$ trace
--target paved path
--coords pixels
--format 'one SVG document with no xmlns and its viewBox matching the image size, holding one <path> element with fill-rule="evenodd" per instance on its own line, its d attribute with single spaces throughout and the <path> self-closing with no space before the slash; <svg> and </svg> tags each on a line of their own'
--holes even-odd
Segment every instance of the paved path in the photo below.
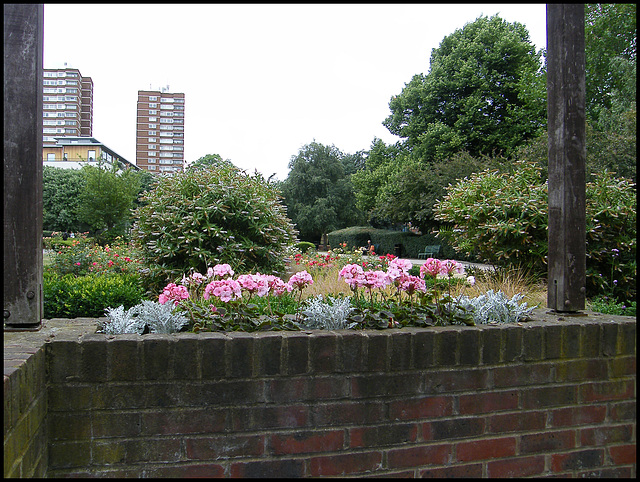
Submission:
<svg viewBox="0 0 640 482">
<path fill-rule="evenodd" d="M 496 269 L 491 265 L 484 264 L 465 261 L 459 261 L 465 268 L 472 267 L 477 269 L 490 270 Z M 414 266 L 420 266 L 425 263 L 426 259 L 403 258 L 410 260 Z M 318 251 L 318 254 L 324 255 L 329 254 L 325 251 Z M 368 256 L 363 257 L 368 259 Z"/>
</svg>

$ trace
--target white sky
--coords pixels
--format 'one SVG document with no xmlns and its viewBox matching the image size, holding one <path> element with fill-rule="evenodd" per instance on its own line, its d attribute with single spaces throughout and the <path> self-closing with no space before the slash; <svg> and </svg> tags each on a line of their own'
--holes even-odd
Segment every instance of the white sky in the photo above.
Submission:
<svg viewBox="0 0 640 482">
<path fill-rule="evenodd" d="M 138 90 L 158 90 L 169 85 L 171 92 L 185 92 L 185 157 L 188 164 L 207 154 L 218 154 L 251 173 L 255 170 L 284 181 L 288 174 L 288 163 L 301 147 L 314 141 L 327 145 L 333 144 L 345 154 L 369 149 L 375 136 L 390 144 L 399 140 L 381 124 L 390 113 L 388 105 L 391 96 L 399 94 L 415 74 L 428 73 L 431 52 L 444 38 L 481 15 L 498 15 L 507 21 L 524 23 L 537 50 L 546 47 L 546 4 L 185 4 L 104 4 L 82 5 L 44 4 L 44 68 L 63 68 L 66 63 L 94 81 L 94 137 L 135 164 L 136 107 Z"/>
</svg>

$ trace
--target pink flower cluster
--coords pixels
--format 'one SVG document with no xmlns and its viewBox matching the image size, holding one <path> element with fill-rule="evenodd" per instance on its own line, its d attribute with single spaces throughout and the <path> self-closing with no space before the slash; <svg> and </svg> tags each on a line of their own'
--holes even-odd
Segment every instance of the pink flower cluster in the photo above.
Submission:
<svg viewBox="0 0 640 482">
<path fill-rule="evenodd" d="M 189 298 L 189 294 L 186 287 L 181 285 L 177 285 L 174 283 L 169 283 L 164 289 L 162 293 L 159 296 L 159 303 L 164 304 L 168 301 L 173 301 L 176 306 L 181 300 Z"/>
<path fill-rule="evenodd" d="M 390 262 L 386 272 L 379 270 L 365 272 L 358 264 L 351 264 L 344 266 L 338 275 L 354 290 L 361 286 L 370 291 L 375 288 L 383 288 L 393 283 L 401 290 L 413 293 L 417 289 L 424 291 L 426 290 L 424 282 L 419 278 L 409 275 L 408 272 L 412 267 L 412 263 L 408 260 L 399 258 L 394 258 Z"/>
<path fill-rule="evenodd" d="M 270 293 L 274 295 L 279 296 L 296 288 L 301 290 L 313 283 L 312 277 L 305 271 L 294 274 L 287 284 L 280 278 L 273 275 L 253 274 L 239 275 L 237 279 L 233 280 L 234 270 L 227 264 L 220 264 L 208 269 L 206 276 L 196 272 L 182 278 L 181 285 L 171 283 L 166 286 L 158 298 L 161 305 L 172 299 L 177 305 L 181 300 L 189 298 L 188 286 L 197 287 L 207 282 L 202 296 L 206 301 L 215 296 L 224 303 L 242 298 L 242 293 L 246 292 L 250 295 L 265 296 Z"/>
<path fill-rule="evenodd" d="M 464 266 L 460 263 L 454 260 L 440 260 L 433 258 L 428 258 L 424 264 L 420 268 L 420 277 L 423 278 L 427 275 L 434 277 L 441 275 L 451 277 L 456 274 L 465 274 Z"/>
</svg>

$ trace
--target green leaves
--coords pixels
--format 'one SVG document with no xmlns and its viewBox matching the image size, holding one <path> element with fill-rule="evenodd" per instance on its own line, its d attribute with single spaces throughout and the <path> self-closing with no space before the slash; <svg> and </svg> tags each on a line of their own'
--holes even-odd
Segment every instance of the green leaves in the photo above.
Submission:
<svg viewBox="0 0 640 482">
<path fill-rule="evenodd" d="M 156 186 L 142 200 L 146 203 L 136 210 L 137 221 L 134 227 L 134 235 L 143 252 L 143 260 L 149 271 L 145 279 L 148 288 L 157 293 L 167 283 L 181 276 L 185 269 L 191 268 L 201 273 L 206 273 L 207 268 L 218 263 L 229 263 L 236 272 L 277 272 L 284 269 L 284 251 L 287 246 L 294 243 L 296 233 L 281 204 L 279 192 L 259 174 L 251 176 L 229 164 L 222 162 L 203 168 L 191 169 L 172 177 L 162 177 Z"/>
</svg>

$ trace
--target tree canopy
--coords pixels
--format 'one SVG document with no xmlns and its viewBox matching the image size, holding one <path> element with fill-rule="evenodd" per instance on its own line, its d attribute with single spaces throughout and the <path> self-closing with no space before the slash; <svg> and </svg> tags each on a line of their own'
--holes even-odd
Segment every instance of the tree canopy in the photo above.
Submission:
<svg viewBox="0 0 640 482">
<path fill-rule="evenodd" d="M 546 105 L 544 91 L 546 81 L 541 62 L 542 51 L 536 52 L 530 41 L 527 29 L 519 22 L 509 23 L 496 16 L 480 17 L 442 40 L 440 46 L 431 53 L 428 75 L 417 74 L 389 104 L 391 114 L 383 123 L 391 133 L 404 138 L 409 149 L 422 160 L 429 162 L 444 159 L 454 153 L 463 150 L 474 156 L 496 152 L 507 154 L 524 141 L 531 138 L 546 126 Z"/>
<path fill-rule="evenodd" d="M 280 185 L 289 216 L 296 225 L 302 240 L 318 243 L 322 234 L 358 223 L 364 219 L 363 214 L 356 206 L 350 177 L 363 163 L 362 153 L 346 155 L 333 145 L 326 146 L 314 141 L 300 149 L 297 155 L 292 157 L 289 166 L 290 171 L 288 177 Z"/>
</svg>

